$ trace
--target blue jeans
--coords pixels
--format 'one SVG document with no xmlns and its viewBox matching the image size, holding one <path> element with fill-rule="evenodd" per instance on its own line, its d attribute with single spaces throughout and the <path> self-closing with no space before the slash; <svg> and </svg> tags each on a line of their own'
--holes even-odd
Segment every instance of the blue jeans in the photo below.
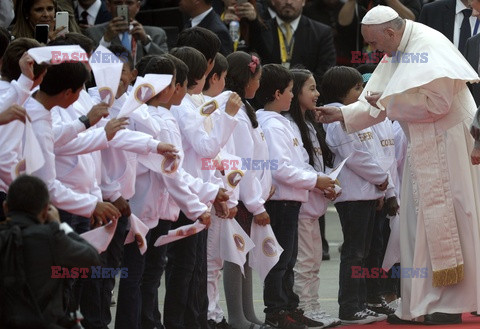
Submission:
<svg viewBox="0 0 480 329">
<path fill-rule="evenodd" d="M 359 266 L 363 268 L 366 266 L 366 259 L 368 255 L 371 244 L 373 231 L 377 200 L 370 200 L 366 201 L 353 201 L 339 202 L 335 204 L 341 223 L 344 240 L 341 254 L 338 301 L 339 305 L 339 317 L 342 318 L 348 317 L 362 310 L 366 307 L 366 284 L 364 278 L 352 278 L 352 266 Z"/>
<path fill-rule="evenodd" d="M 82 324 L 85 329 L 108 329 L 108 325 L 111 321 L 111 316 L 110 307 L 112 294 L 111 293 L 115 285 L 115 277 L 108 278 L 89 278 L 83 281 L 82 293 L 80 303 L 81 311 L 84 318 Z M 107 249 L 100 255 L 102 263 L 102 267 L 107 268 L 119 268 L 122 262 L 128 217 L 123 216 L 118 219 L 117 226 L 113 237 Z"/>
<path fill-rule="evenodd" d="M 271 226 L 278 242 L 284 250 L 277 264 L 273 267 L 265 278 L 264 287 L 264 293 L 265 313 L 275 313 L 284 310 L 292 310 L 298 308 L 299 297 L 293 292 L 294 278 L 294 274 L 293 269 L 295 265 L 298 251 L 298 217 L 301 203 L 292 201 L 279 201 L 275 200 L 266 202 L 265 207 L 270 217 Z"/>
<path fill-rule="evenodd" d="M 155 241 L 162 235 L 166 235 L 171 228 L 172 222 L 165 220 L 159 220 L 159 224 L 151 232 L 147 250 L 145 256 L 145 266 L 141 286 L 142 303 L 141 312 L 141 328 L 144 329 L 163 328 L 161 321 L 161 315 L 158 306 L 158 290 L 160 286 L 160 282 L 166 265 L 166 256 L 167 244 L 156 248 L 154 245 Z"/>
<path fill-rule="evenodd" d="M 167 249 L 166 286 L 164 309 L 164 326 L 168 329 L 203 329 L 208 328 L 207 319 L 208 303 L 208 299 L 206 291 L 207 280 L 206 265 L 206 238 L 207 230 L 201 232 L 169 244 Z M 179 219 L 172 224 L 172 228 L 176 228 L 193 223 L 182 213 L 180 213 Z"/>
</svg>

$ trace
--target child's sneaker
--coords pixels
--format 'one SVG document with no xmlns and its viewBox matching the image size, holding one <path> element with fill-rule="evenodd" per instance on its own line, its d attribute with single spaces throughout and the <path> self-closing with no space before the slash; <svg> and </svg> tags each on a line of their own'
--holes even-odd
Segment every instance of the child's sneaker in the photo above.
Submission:
<svg viewBox="0 0 480 329">
<path fill-rule="evenodd" d="M 272 313 L 266 313 L 265 325 L 266 324 L 274 328 L 287 329 L 308 329 L 308 327 L 303 324 L 298 322 L 292 317 L 290 315 L 287 311 L 283 310 L 278 312 Z"/>
<path fill-rule="evenodd" d="M 376 321 L 382 321 L 386 320 L 388 316 L 385 314 L 380 314 L 368 308 L 367 308 L 361 311 L 370 316 L 372 316 L 376 318 Z"/>
<path fill-rule="evenodd" d="M 375 316 L 368 315 L 362 311 L 360 311 L 350 316 L 344 317 L 340 317 L 340 321 L 344 324 L 365 324 L 372 323 L 378 321 Z"/>
<path fill-rule="evenodd" d="M 308 327 L 308 328 L 317 329 L 321 329 L 326 327 L 324 323 L 319 321 L 316 321 L 312 319 L 307 317 L 304 315 L 304 311 L 300 309 L 296 309 L 292 311 L 291 310 L 290 314 L 293 319 L 300 323 L 302 323 Z"/>
<path fill-rule="evenodd" d="M 312 319 L 316 321 L 321 322 L 324 324 L 324 328 L 329 328 L 337 326 L 341 324 L 341 323 L 340 319 L 333 317 L 325 312 L 319 309 L 315 310 L 311 310 L 304 313 L 304 316 L 308 318 Z"/>
</svg>

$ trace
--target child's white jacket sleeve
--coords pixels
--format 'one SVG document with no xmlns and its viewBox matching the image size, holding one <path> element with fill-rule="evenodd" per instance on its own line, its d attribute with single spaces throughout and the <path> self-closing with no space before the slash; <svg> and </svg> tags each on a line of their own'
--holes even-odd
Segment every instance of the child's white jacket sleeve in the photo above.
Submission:
<svg viewBox="0 0 480 329">
<path fill-rule="evenodd" d="M 268 143 L 271 160 L 278 160 L 278 169 L 272 171 L 272 175 L 275 180 L 283 183 L 283 185 L 294 186 L 298 189 L 311 190 L 315 188 L 317 180 L 317 174 L 313 172 L 302 169 L 303 165 L 299 168 L 292 163 L 303 163 L 303 159 L 294 160 L 290 158 L 290 153 L 285 151 L 292 149 L 289 143 L 292 143 L 285 134 L 283 130 L 276 127 L 272 127 L 268 129 L 264 129 L 265 136 L 269 142 Z"/>
<path fill-rule="evenodd" d="M 18 80 L 14 80 L 9 84 L 12 86 L 0 95 L 0 112 L 2 112 L 11 106 L 15 104 L 19 105 L 23 105 L 30 95 L 30 90 L 33 85 L 33 81 L 28 78 L 25 75 L 21 74 Z"/>
<path fill-rule="evenodd" d="M 96 208 L 97 202 L 99 202 L 98 198 L 90 194 L 83 194 L 77 193 L 63 185 L 61 182 L 56 179 L 55 160 L 55 156 L 53 148 L 53 137 L 47 133 L 52 131 L 47 126 L 43 120 L 32 124 L 39 143 L 41 147 L 45 160 L 44 166 L 32 174 L 41 178 L 47 185 L 52 203 L 58 208 L 87 218 L 91 216 Z"/>
<path fill-rule="evenodd" d="M 235 118 L 220 110 L 221 111 L 215 121 L 211 132 L 207 133 L 204 127 L 203 121 L 204 118 L 191 109 L 185 110 L 177 121 L 183 136 L 193 148 L 196 153 L 205 158 L 214 158 L 219 154 L 220 150 L 227 142 L 238 122 Z"/>
</svg>

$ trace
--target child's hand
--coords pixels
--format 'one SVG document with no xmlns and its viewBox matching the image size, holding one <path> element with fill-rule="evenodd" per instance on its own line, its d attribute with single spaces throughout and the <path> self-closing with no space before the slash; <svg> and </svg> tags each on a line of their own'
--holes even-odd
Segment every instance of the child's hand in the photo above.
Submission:
<svg viewBox="0 0 480 329">
<path fill-rule="evenodd" d="M 269 215 L 265 210 L 264 212 L 254 216 L 254 222 L 258 225 L 263 226 L 267 226 L 265 225 L 270 224 L 270 219 Z"/>
<path fill-rule="evenodd" d="M 11 106 L 2 112 L 0 114 L 0 125 L 6 124 L 12 121 L 17 120 L 24 122 L 27 119 L 31 121 L 25 109 L 16 104 Z"/>
<path fill-rule="evenodd" d="M 387 179 L 381 184 L 375 186 L 381 191 L 385 191 L 387 189 L 388 185 L 388 176 Z"/>
<path fill-rule="evenodd" d="M 205 225 L 207 229 L 209 228 L 211 220 L 211 216 L 210 212 L 207 211 L 203 213 L 198 219 L 200 222 L 201 223 Z"/>
<path fill-rule="evenodd" d="M 227 193 L 226 192 L 227 190 L 223 188 L 219 188 L 217 195 L 214 202 L 221 202 L 229 200 L 229 197 Z"/>
<path fill-rule="evenodd" d="M 337 195 L 334 189 L 331 189 L 329 188 L 324 190 L 324 194 L 325 198 L 330 199 L 328 200 L 334 201 L 337 197 Z"/>
<path fill-rule="evenodd" d="M 128 124 L 128 118 L 124 117 L 123 117 L 119 119 L 112 119 L 108 122 L 104 128 L 106 133 L 107 139 L 109 141 L 113 139 L 118 131 L 124 129 Z"/>
<path fill-rule="evenodd" d="M 229 211 L 226 201 L 218 202 L 217 201 L 213 203 L 213 204 L 215 211 L 216 216 L 220 217 L 221 218 L 227 218 L 228 214 L 229 216 Z"/>
<path fill-rule="evenodd" d="M 317 182 L 315 187 L 321 190 L 332 189 L 334 189 L 335 181 L 330 178 L 331 177 L 323 176 L 317 176 Z"/>
<path fill-rule="evenodd" d="M 21 70 L 21 73 L 33 81 L 34 79 L 34 67 L 33 69 L 34 63 L 34 59 L 26 52 L 25 51 L 19 61 L 19 66 Z"/>
<path fill-rule="evenodd" d="M 174 145 L 166 143 L 160 142 L 157 146 L 157 153 L 162 155 L 167 158 L 174 158 L 177 156 L 178 152 Z"/>
<path fill-rule="evenodd" d="M 90 126 L 94 126 L 101 118 L 105 118 L 109 116 L 108 108 L 108 104 L 102 102 L 93 106 L 86 116 L 89 120 Z"/>
<path fill-rule="evenodd" d="M 382 197 L 377 200 L 376 211 L 381 211 L 384 205 L 385 199 L 384 201 L 384 197 Z"/>
<path fill-rule="evenodd" d="M 238 209 L 235 205 L 235 207 L 231 208 L 228 209 L 228 214 L 227 218 L 232 219 L 235 217 L 238 211 Z"/>
<path fill-rule="evenodd" d="M 231 116 L 235 116 L 238 112 L 240 108 L 243 104 L 241 98 L 237 93 L 233 92 L 232 92 L 226 104 L 225 110 L 227 114 Z"/>
</svg>

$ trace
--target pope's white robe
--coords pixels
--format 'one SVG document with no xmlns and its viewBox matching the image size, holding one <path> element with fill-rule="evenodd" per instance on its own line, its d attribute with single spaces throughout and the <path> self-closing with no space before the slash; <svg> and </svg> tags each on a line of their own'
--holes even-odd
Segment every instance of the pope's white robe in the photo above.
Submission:
<svg viewBox="0 0 480 329">
<path fill-rule="evenodd" d="M 402 185 L 400 216 L 400 226 L 401 264 L 402 268 L 428 268 L 427 278 L 401 278 L 402 302 L 395 315 L 407 320 L 416 319 L 423 315 L 436 312 L 457 313 L 476 311 L 480 302 L 480 250 L 478 218 L 480 218 L 480 168 L 472 166 L 470 162 L 470 154 L 474 142 L 469 133 L 469 128 L 476 109 L 474 101 L 466 86 L 465 81 L 479 81 L 477 77 L 457 50 L 451 50 L 449 45 L 442 35 L 418 23 L 408 21 L 399 49 L 405 53 L 411 53 L 423 49 L 428 53 L 429 63 L 423 67 L 419 64 L 415 67 L 423 72 L 415 77 L 408 64 L 380 63 L 366 87 L 364 91 L 384 92 L 378 103 L 387 111 L 380 111 L 368 105 L 362 93 L 358 102 L 342 108 L 346 128 L 348 132 L 356 131 L 381 121 L 387 116 L 391 119 L 399 121 L 407 136 L 409 144 Z M 418 178 L 412 176 L 412 151 L 410 143 L 409 126 L 413 123 L 425 123 L 434 127 L 442 176 L 448 178 L 464 263 L 464 277 L 462 281 L 452 286 L 432 287 L 432 269 L 422 212 L 417 211 L 423 206 L 415 199 Z M 448 63 L 434 56 L 446 51 L 450 57 Z M 377 83 L 369 84 L 377 73 Z M 422 163 L 421 166 L 431 166 L 431 163 Z"/>
</svg>

